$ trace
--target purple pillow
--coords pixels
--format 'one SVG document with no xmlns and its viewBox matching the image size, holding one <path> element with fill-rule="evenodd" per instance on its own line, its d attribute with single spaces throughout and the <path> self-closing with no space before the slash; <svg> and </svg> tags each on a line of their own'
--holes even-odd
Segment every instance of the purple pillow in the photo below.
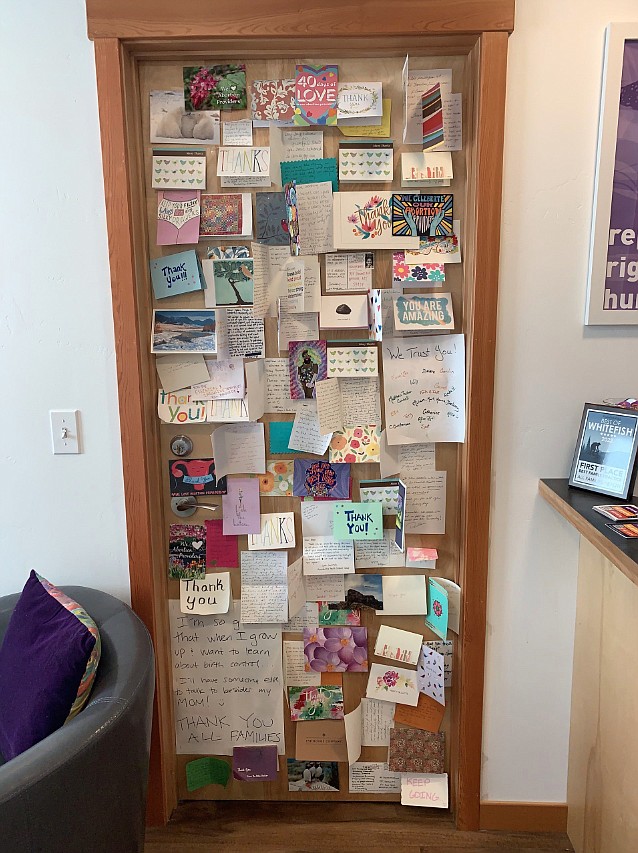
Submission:
<svg viewBox="0 0 638 853">
<path fill-rule="evenodd" d="M 35 572 L 31 571 L 29 578 L 11 616 L 0 652 L 0 752 L 7 761 L 23 752 L 62 726 L 66 719 L 74 702 L 96 639 L 82 622 L 45 589 Z"/>
</svg>

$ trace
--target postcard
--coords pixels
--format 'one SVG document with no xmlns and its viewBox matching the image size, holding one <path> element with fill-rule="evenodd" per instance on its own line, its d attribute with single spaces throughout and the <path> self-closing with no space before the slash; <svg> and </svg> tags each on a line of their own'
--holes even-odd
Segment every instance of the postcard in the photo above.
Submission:
<svg viewBox="0 0 638 853">
<path fill-rule="evenodd" d="M 278 770 L 278 751 L 276 745 L 270 746 L 233 746 L 233 778 L 240 781 L 249 782 L 255 782 L 276 781 Z"/>
<path fill-rule="evenodd" d="M 392 229 L 392 191 L 375 191 L 373 192 L 338 192 L 333 195 L 334 213 L 334 246 L 339 249 L 352 249 L 361 251 L 367 249 L 419 249 L 419 240 L 417 233 L 412 236 L 409 229 L 404 229 L 405 236 L 394 236 Z"/>
<path fill-rule="evenodd" d="M 631 539 L 638 538 L 638 524 L 633 522 L 622 522 L 620 523 L 607 523 L 605 526 L 618 535 L 626 539 Z"/>
<path fill-rule="evenodd" d="M 338 88 L 337 119 L 338 125 L 380 125 L 383 116 L 382 87 L 382 82 L 355 82 L 353 83 L 339 83 Z"/>
<path fill-rule="evenodd" d="M 248 536 L 248 550 L 253 551 L 262 550 L 285 549 L 295 547 L 295 521 L 294 512 L 285 512 L 283 513 L 269 513 L 261 514 L 261 525 L 259 533 Z"/>
<path fill-rule="evenodd" d="M 204 285 L 201 267 L 197 253 L 192 249 L 187 251 L 152 259 L 149 264 L 152 285 L 155 298 L 160 299 L 191 292 L 202 290 Z"/>
<path fill-rule="evenodd" d="M 339 129 L 341 134 L 348 137 L 366 138 L 387 139 L 391 136 L 391 111 L 392 103 L 391 98 L 382 98 L 382 116 L 381 123 L 377 125 L 365 124 L 356 124 L 350 125 L 346 122 L 338 122 Z"/>
<path fill-rule="evenodd" d="M 598 505 L 591 508 L 607 518 L 617 521 L 631 521 L 638 520 L 638 506 L 631 504 L 618 504 L 614 505 Z"/>
<path fill-rule="evenodd" d="M 449 152 L 434 151 L 421 153 L 411 152 L 404 152 L 401 156 L 401 173 L 402 181 L 414 184 L 438 180 L 451 180 L 453 176 L 452 158 Z"/>
<path fill-rule="evenodd" d="M 423 774 L 413 775 L 401 774 L 401 804 L 409 806 L 440 808 L 448 809 L 448 774 Z"/>
<path fill-rule="evenodd" d="M 261 524 L 260 519 L 259 485 L 257 480 L 246 478 L 234 478 L 227 481 L 227 493 L 222 497 L 223 517 L 223 535 L 239 535 L 253 533 L 259 533 Z"/>
<path fill-rule="evenodd" d="M 225 572 L 216 574 L 206 574 L 203 580 L 195 579 L 180 580 L 180 611 L 187 614 L 192 613 L 203 615 L 209 615 L 228 612 L 230 605 L 231 586 L 230 573 Z"/>
<path fill-rule="evenodd" d="M 336 158 L 323 158 L 319 159 L 305 159 L 297 161 L 282 161 L 280 165 L 282 186 L 294 180 L 296 185 L 313 184 L 325 182 L 330 182 L 335 193 L 338 189 L 337 166 Z"/>
<path fill-rule="evenodd" d="M 398 495 L 398 480 L 381 480 L 377 481 L 359 481 L 360 500 L 364 503 L 377 502 L 382 504 L 383 515 L 396 515 Z"/>
<path fill-rule="evenodd" d="M 252 205 L 250 193 L 228 193 L 226 194 L 202 194 L 201 201 L 200 229 L 199 234 L 200 239 L 217 238 L 224 239 L 238 237 L 249 237 L 252 233 Z"/>
<path fill-rule="evenodd" d="M 372 663 L 366 691 L 366 698 L 417 706 L 419 693 L 417 686 L 415 671 L 383 664 Z"/>
<path fill-rule="evenodd" d="M 253 305 L 253 262 L 252 257 L 232 260 L 213 260 L 214 287 L 216 306 L 220 307 Z"/>
<path fill-rule="evenodd" d="M 347 428 L 333 433 L 329 446 L 329 461 L 333 463 L 356 463 L 379 462 L 380 444 L 380 427 L 373 425 L 368 425 L 354 428 Z"/>
<path fill-rule="evenodd" d="M 199 382 L 205 381 L 209 375 L 203 355 L 188 356 L 172 355 L 165 355 L 156 357 L 155 363 L 161 387 L 166 392 L 179 391 Z"/>
<path fill-rule="evenodd" d="M 233 63 L 209 66 L 195 66 L 183 67 L 184 97 L 186 110 L 244 110 L 247 106 L 245 65 Z"/>
<path fill-rule="evenodd" d="M 255 194 L 255 238 L 261 243 L 271 246 L 289 246 L 288 226 L 284 193 L 280 192 L 263 192 Z"/>
<path fill-rule="evenodd" d="M 187 524 L 171 524 L 169 530 L 169 558 L 168 563 L 169 577 L 175 579 L 191 579 L 195 578 L 204 579 L 206 567 L 206 531 L 203 526 Z"/>
<path fill-rule="evenodd" d="M 150 143 L 179 144 L 193 140 L 199 145 L 220 145 L 220 114 L 218 110 L 204 110 L 196 112 L 186 112 L 185 107 L 183 90 L 151 90 L 150 95 Z"/>
<path fill-rule="evenodd" d="M 446 590 L 436 581 L 431 576 L 428 580 L 428 612 L 425 618 L 425 624 L 439 637 L 443 640 L 447 640 L 448 616 L 448 596 Z"/>
<path fill-rule="evenodd" d="M 394 713 L 394 722 L 414 728 L 434 733 L 438 733 L 445 714 L 445 705 L 441 704 L 423 693 L 420 693 L 416 707 L 409 706 L 397 703 Z"/>
<path fill-rule="evenodd" d="M 391 770 L 402 773 L 444 773 L 445 755 L 445 734 L 428 732 L 412 729 L 403 729 L 393 728 L 390 733 L 390 742 L 388 754 L 388 765 Z"/>
<path fill-rule="evenodd" d="M 201 190 L 160 190 L 157 195 L 158 201 L 158 216 L 156 243 L 160 245 L 195 244 L 199 241 L 200 207 Z"/>
<path fill-rule="evenodd" d="M 336 626 L 326 627 L 315 626 L 308 628 L 304 628 L 304 642 L 305 668 L 307 672 L 364 672 L 368 670 L 367 640 L 367 628 L 362 627 Z"/>
<path fill-rule="evenodd" d="M 407 294 L 393 295 L 395 332 L 406 331 L 432 331 L 438 329 L 450 331 L 454 329 L 454 318 L 451 293 L 442 293 L 437 295 L 421 294 Z"/>
<path fill-rule="evenodd" d="M 251 119 L 243 119 L 234 121 L 224 121 L 222 124 L 222 144 L 225 146 L 253 146 L 253 127 Z"/>
<path fill-rule="evenodd" d="M 346 595 L 345 600 L 347 605 L 351 607 L 367 607 L 376 611 L 383 611 L 383 605 L 382 574 L 356 574 L 349 577 L 346 582 Z"/>
<path fill-rule="evenodd" d="M 293 460 L 283 460 L 267 462 L 265 475 L 259 476 L 259 484 L 260 496 L 269 497 L 289 497 L 293 496 Z"/>
<path fill-rule="evenodd" d="M 334 499 L 350 499 L 350 467 L 346 465 L 334 465 L 324 460 L 317 461 L 313 460 L 297 459 L 294 462 L 294 495 L 303 498 L 308 497 Z"/>
<path fill-rule="evenodd" d="M 239 568 L 238 543 L 237 535 L 226 536 L 223 533 L 223 519 L 210 519 L 205 522 L 206 534 L 206 568 Z"/>
<path fill-rule="evenodd" d="M 215 464 L 213 458 L 189 458 L 182 459 L 169 459 L 170 491 L 171 497 L 223 495 L 227 490 L 227 484 L 225 476 L 217 480 L 215 476 Z"/>
<path fill-rule="evenodd" d="M 422 120 L 422 144 L 424 152 L 429 152 L 441 146 L 445 141 L 444 132 L 443 107 L 440 83 L 437 82 L 421 96 Z"/>
<path fill-rule="evenodd" d="M 445 280 L 445 264 L 436 262 L 418 262 L 406 261 L 406 251 L 393 252 L 393 282 L 404 286 L 415 285 L 426 287 L 440 287 Z"/>
<path fill-rule="evenodd" d="M 152 189 L 179 189 L 206 190 L 206 152 L 202 150 L 153 149 L 152 164 Z"/>
<path fill-rule="evenodd" d="M 287 556 L 284 552 L 274 551 L 261 551 L 257 552 L 241 551 L 241 622 L 245 624 L 262 624 L 285 623 L 288 618 Z"/>
<path fill-rule="evenodd" d="M 288 349 L 289 353 L 290 397 L 297 400 L 312 399 L 316 397 L 316 381 L 327 378 L 327 359 L 326 342 L 321 340 L 314 341 L 290 341 Z"/>
<path fill-rule="evenodd" d="M 416 664 L 420 654 L 423 641 L 422 635 L 381 624 L 377 637 L 374 650 L 374 654 L 378 656 L 392 659 L 405 664 Z M 384 616 L 388 614 L 384 610 Z"/>
<path fill-rule="evenodd" d="M 151 341 L 151 353 L 216 353 L 216 326 L 214 310 L 184 309 L 162 310 L 155 309 L 153 313 L 153 323 Z"/>
<path fill-rule="evenodd" d="M 327 344 L 327 377 L 350 377 L 373 376 L 378 375 L 378 349 L 374 344 L 368 345 L 349 344 L 344 340 L 343 344 L 333 345 Z"/>
<path fill-rule="evenodd" d="M 288 792 L 339 791 L 339 774 L 337 762 L 300 761 L 288 758 L 287 762 L 288 774 Z"/>
<path fill-rule="evenodd" d="M 417 662 L 417 683 L 419 691 L 445 706 L 445 689 L 444 658 L 442 654 L 423 643 Z"/>
<path fill-rule="evenodd" d="M 254 80 L 251 84 L 251 117 L 257 126 L 274 122 L 281 124 L 292 124 L 295 110 L 295 79 L 276 79 L 274 80 Z"/>
<path fill-rule="evenodd" d="M 368 325 L 368 294 L 356 294 L 344 293 L 337 296 L 321 296 L 321 307 L 319 324 L 321 328 L 335 329 L 350 328 L 366 329 Z"/>
<path fill-rule="evenodd" d="M 392 193 L 392 236 L 397 237 L 436 236 L 451 236 L 453 232 L 453 196 L 449 194 L 434 194 Z"/>
<path fill-rule="evenodd" d="M 339 182 L 372 182 L 391 183 L 393 179 L 393 166 L 394 150 L 392 142 L 339 142 Z"/>
<path fill-rule="evenodd" d="M 325 255 L 325 288 L 327 293 L 349 291 L 371 290 L 372 282 L 372 271 L 374 267 L 374 252 L 351 252 L 349 253 L 329 254 Z"/>
<path fill-rule="evenodd" d="M 426 578 L 422 575 L 389 575 L 383 577 L 383 600 L 384 604 L 383 611 L 384 615 L 423 615 L 427 614 Z"/>
<path fill-rule="evenodd" d="M 325 125 L 329 126 L 337 124 L 338 81 L 338 67 L 334 65 L 317 66 L 300 64 L 295 67 L 295 110 L 294 121 L 295 125 Z"/>
<path fill-rule="evenodd" d="M 343 692 L 343 687 L 324 685 L 302 687 L 294 686 L 288 688 L 291 721 L 308 720 L 344 719 Z"/>
<path fill-rule="evenodd" d="M 330 535 L 322 536 L 303 536 L 303 571 L 305 576 L 354 574 L 354 550 L 352 541 L 337 541 Z"/>
</svg>

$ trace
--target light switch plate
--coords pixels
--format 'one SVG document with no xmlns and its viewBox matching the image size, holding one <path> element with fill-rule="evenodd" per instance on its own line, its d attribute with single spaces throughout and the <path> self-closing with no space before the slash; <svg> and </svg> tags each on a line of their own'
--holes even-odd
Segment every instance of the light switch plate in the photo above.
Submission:
<svg viewBox="0 0 638 853">
<path fill-rule="evenodd" d="M 50 411 L 50 418 L 53 454 L 80 454 L 79 437 L 79 410 L 57 410 L 55 411 Z"/>
</svg>

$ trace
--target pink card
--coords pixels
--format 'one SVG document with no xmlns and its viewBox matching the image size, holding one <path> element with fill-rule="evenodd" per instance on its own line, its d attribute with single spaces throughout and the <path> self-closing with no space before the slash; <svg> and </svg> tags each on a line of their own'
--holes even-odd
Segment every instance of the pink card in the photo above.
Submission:
<svg viewBox="0 0 638 853">
<path fill-rule="evenodd" d="M 197 244 L 199 239 L 200 217 L 200 202 L 201 192 L 197 190 L 163 190 L 158 192 L 157 245 Z"/>
<path fill-rule="evenodd" d="M 223 520 L 209 520 L 205 521 L 206 531 L 206 568 L 239 568 L 238 541 L 236 536 L 224 536 L 223 531 Z"/>
<path fill-rule="evenodd" d="M 222 496 L 223 522 L 223 534 L 228 535 L 259 534 L 261 530 L 259 487 L 259 480 L 255 478 L 227 478 L 227 494 Z"/>
</svg>

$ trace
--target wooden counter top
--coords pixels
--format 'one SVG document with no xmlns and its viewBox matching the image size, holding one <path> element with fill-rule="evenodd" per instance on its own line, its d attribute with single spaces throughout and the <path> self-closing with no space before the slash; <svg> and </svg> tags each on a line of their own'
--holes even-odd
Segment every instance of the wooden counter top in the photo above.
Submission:
<svg viewBox="0 0 638 853">
<path fill-rule="evenodd" d="M 624 501 L 611 498 L 607 496 L 569 487 L 567 479 L 545 479 L 539 481 L 539 494 L 568 521 L 592 544 L 627 576 L 634 584 L 638 585 L 638 540 L 625 540 L 604 525 L 611 520 L 593 510 L 593 506 L 629 503 L 635 503 L 634 497 L 630 497 Z"/>
</svg>

